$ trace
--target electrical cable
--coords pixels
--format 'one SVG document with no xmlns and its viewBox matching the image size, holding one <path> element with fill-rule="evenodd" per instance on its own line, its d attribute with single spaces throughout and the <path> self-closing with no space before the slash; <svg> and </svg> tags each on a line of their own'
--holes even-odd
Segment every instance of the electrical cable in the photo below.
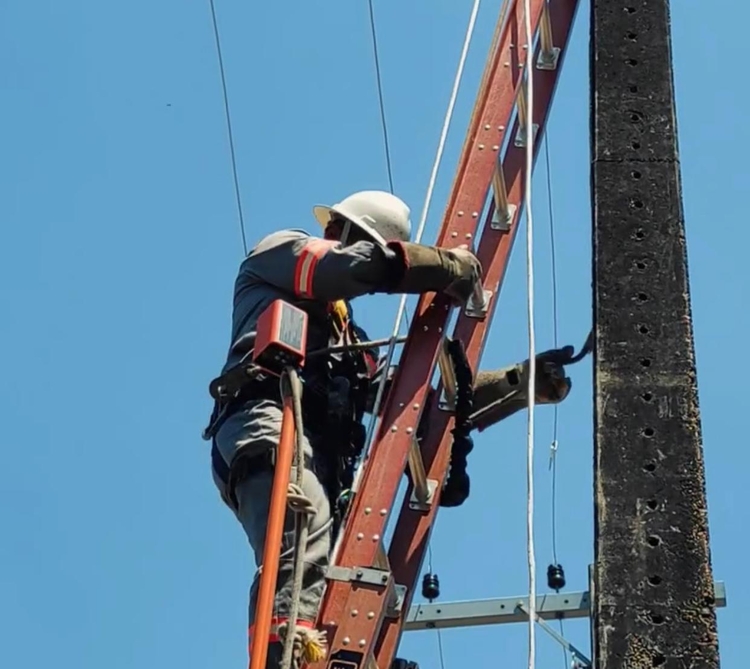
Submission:
<svg viewBox="0 0 750 669">
<path fill-rule="evenodd" d="M 553 200 L 552 195 L 551 168 L 548 135 L 548 130 L 544 138 L 548 207 L 550 242 L 551 270 L 552 295 L 553 343 L 554 348 L 558 347 L 559 338 L 557 262 Z M 556 499 L 558 434 L 559 414 L 559 405 L 555 404 L 553 410 L 553 433 L 551 445 L 550 463 L 551 475 L 551 506 L 552 550 L 554 563 L 558 564 L 557 553 L 557 534 Z"/>
<path fill-rule="evenodd" d="M 235 193 L 241 237 L 245 256 L 248 252 L 243 211 L 240 192 L 236 157 L 230 110 L 222 51 L 214 0 L 209 0 L 218 61 L 220 72 L 227 129 Z"/>
<path fill-rule="evenodd" d="M 417 230 L 414 242 L 420 243 L 424 231 L 438 172 L 442 159 L 445 144 L 453 113 L 469 47 L 473 36 L 480 0 L 474 0 L 472 9 L 454 82 L 439 141 Z M 396 339 L 399 335 L 406 308 L 407 295 L 401 295 L 390 344 L 387 352 L 385 365 L 386 369 L 390 366 L 395 348 Z M 386 376 L 384 375 L 379 385 L 365 443 L 369 449 L 371 443 L 384 392 Z"/>
<path fill-rule="evenodd" d="M 527 301 L 529 352 L 528 415 L 527 444 L 527 546 L 529 589 L 528 668 L 534 669 L 536 656 L 535 632 L 536 618 L 536 562 L 534 544 L 534 478 L 533 474 L 534 454 L 534 416 L 536 364 L 535 353 L 534 290 L 533 254 L 533 225 L 531 188 L 533 165 L 533 111 L 533 61 L 534 44 L 531 28 L 531 0 L 524 0 L 524 19 L 526 38 L 526 70 L 527 74 L 526 87 L 526 155 L 525 186 L 524 190 L 527 230 L 526 241 L 527 276 Z"/>
<path fill-rule="evenodd" d="M 394 191 L 394 185 L 389 140 L 388 136 L 381 73 L 379 53 L 374 14 L 373 0 L 368 0 L 370 24 L 375 65 L 381 120 L 383 133 L 386 162 L 390 191 L 393 195 Z"/>
<path fill-rule="evenodd" d="M 440 664 L 441 669 L 445 669 L 445 663 L 443 646 L 442 639 L 441 628 L 436 629 L 437 636 L 438 648 Z M 434 574 L 433 565 L 433 555 L 432 546 L 428 543 L 428 571 Z"/>
<path fill-rule="evenodd" d="M 553 348 L 558 348 L 558 335 L 559 331 L 558 306 L 557 258 L 556 247 L 554 211 L 552 189 L 551 166 L 549 147 L 549 130 L 547 130 L 544 137 L 548 206 L 551 266 L 552 293 L 553 329 Z M 553 434 L 551 446 L 550 466 L 551 470 L 551 535 L 553 560 L 554 564 L 558 564 L 557 549 L 557 468 L 559 409 L 559 405 L 555 403 L 553 415 Z M 568 653 L 566 648 L 562 647 L 564 667 L 568 669 Z M 561 636 L 565 638 L 565 632 L 563 619 L 559 618 L 559 627 Z"/>
<path fill-rule="evenodd" d="M 435 160 L 432 169 L 425 200 L 414 242 L 419 243 L 423 234 L 439 167 L 441 162 L 445 143 L 452 118 L 458 91 L 463 74 L 467 54 L 473 36 L 480 0 L 474 0 L 473 5 L 453 86 L 441 133 Z M 384 372 L 379 383 L 366 436 L 364 453 L 356 470 L 352 487 L 353 492 L 357 490 L 372 443 L 387 379 L 387 372 L 390 367 L 405 315 L 407 296 L 402 294 L 384 362 Z M 381 117 L 383 124 L 387 158 L 391 155 L 387 145 L 387 138 L 377 44 L 372 0 L 369 0 L 370 16 L 378 82 L 378 87 L 381 103 Z M 332 553 L 334 560 L 340 548 L 342 537 L 340 534 Z M 504 12 L 507 8 L 508 0 L 504 0 Z"/>
</svg>

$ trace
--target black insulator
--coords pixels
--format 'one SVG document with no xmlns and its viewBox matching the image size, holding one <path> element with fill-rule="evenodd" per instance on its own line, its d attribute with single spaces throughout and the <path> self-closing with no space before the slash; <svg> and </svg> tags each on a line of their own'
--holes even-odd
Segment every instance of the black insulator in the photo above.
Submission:
<svg viewBox="0 0 750 669">
<path fill-rule="evenodd" d="M 415 662 L 405 660 L 400 658 L 397 658 L 392 661 L 391 669 L 419 669 L 419 665 Z"/>
<path fill-rule="evenodd" d="M 440 587 L 438 575 L 431 573 L 424 574 L 422 585 L 422 595 L 431 602 L 440 596 Z"/>
<path fill-rule="evenodd" d="M 547 572 L 548 588 L 558 591 L 564 588 L 566 584 L 565 574 L 562 565 L 558 564 L 549 564 Z"/>
</svg>

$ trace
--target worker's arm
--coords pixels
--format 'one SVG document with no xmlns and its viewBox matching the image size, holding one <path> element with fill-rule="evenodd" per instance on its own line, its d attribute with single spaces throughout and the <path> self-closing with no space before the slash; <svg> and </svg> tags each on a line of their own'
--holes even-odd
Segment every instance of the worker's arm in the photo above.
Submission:
<svg viewBox="0 0 750 669">
<path fill-rule="evenodd" d="M 301 298 L 331 301 L 341 299 L 350 300 L 361 295 L 376 293 L 404 293 L 417 294 L 430 291 L 445 291 L 460 301 L 467 299 L 475 282 L 481 275 L 481 267 L 477 259 L 467 251 L 459 249 L 448 250 L 404 242 L 393 242 L 384 247 L 372 242 L 362 241 L 346 246 L 334 241 L 312 237 L 299 230 L 284 230 L 268 236 L 253 249 L 244 263 L 243 271 L 260 280 L 292 293 Z"/>
<path fill-rule="evenodd" d="M 300 230 L 284 230 L 265 237 L 250 253 L 244 264 L 243 270 L 256 278 L 302 298 L 322 300 L 328 302 L 341 299 L 348 300 L 368 293 L 387 292 L 394 287 L 404 273 L 404 261 L 395 250 L 364 241 L 344 247 L 339 242 L 312 237 Z"/>
</svg>

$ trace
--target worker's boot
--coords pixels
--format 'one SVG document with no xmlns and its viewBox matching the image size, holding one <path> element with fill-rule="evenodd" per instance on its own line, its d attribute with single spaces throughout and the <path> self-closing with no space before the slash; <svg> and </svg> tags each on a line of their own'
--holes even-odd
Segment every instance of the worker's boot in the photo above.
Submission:
<svg viewBox="0 0 750 669">
<path fill-rule="evenodd" d="M 528 406 L 529 360 L 511 366 L 492 371 L 480 371 L 476 376 L 474 384 L 473 410 L 469 421 L 471 426 L 480 432 Z M 564 366 L 573 356 L 574 349 L 571 345 L 558 349 L 549 350 L 536 355 L 535 404 L 556 404 L 562 402 L 569 394 L 572 384 L 571 379 L 566 376 Z"/>
</svg>

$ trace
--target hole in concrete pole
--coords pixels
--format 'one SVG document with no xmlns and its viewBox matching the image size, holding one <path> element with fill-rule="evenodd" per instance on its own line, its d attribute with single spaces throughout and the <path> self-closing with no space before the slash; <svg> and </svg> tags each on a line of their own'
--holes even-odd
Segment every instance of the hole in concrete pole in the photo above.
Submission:
<svg viewBox="0 0 750 669">
<path fill-rule="evenodd" d="M 647 507 L 651 510 L 655 510 L 658 508 L 658 504 L 657 500 L 647 500 Z"/>
<path fill-rule="evenodd" d="M 632 206 L 635 208 L 639 209 L 644 207 L 644 203 L 640 200 L 633 200 L 632 202 Z"/>
<path fill-rule="evenodd" d="M 651 402 L 653 398 L 653 397 L 652 393 L 648 392 L 646 392 L 641 395 L 642 399 L 646 402 Z"/>
<path fill-rule="evenodd" d="M 645 262 L 641 261 L 637 261 L 635 264 L 636 268 L 640 270 L 642 270 L 646 269 L 647 266 Z"/>
<path fill-rule="evenodd" d="M 649 333 L 650 331 L 649 327 L 645 325 L 641 325 L 639 328 L 639 333 L 644 335 Z"/>
<path fill-rule="evenodd" d="M 636 12 L 638 10 L 634 7 L 626 7 L 625 10 L 627 13 L 632 14 Z"/>
<path fill-rule="evenodd" d="M 648 578 L 648 580 L 649 584 L 653 586 L 657 586 L 661 584 L 662 582 L 662 578 L 658 575 L 653 575 Z"/>
<path fill-rule="evenodd" d="M 637 59 L 629 58 L 630 59 L 626 59 L 626 63 L 630 66 L 633 67 L 637 65 L 638 64 L 638 60 Z"/>
<path fill-rule="evenodd" d="M 640 171 L 635 170 L 631 172 L 631 177 L 632 175 L 633 179 L 640 179 L 642 175 Z"/>
<path fill-rule="evenodd" d="M 651 360 L 647 358 L 644 358 L 640 360 L 640 363 L 642 367 L 650 367 L 651 365 Z"/>
<path fill-rule="evenodd" d="M 650 462 L 645 464 L 643 468 L 646 472 L 653 473 L 656 469 L 656 463 L 652 462 Z"/>
<path fill-rule="evenodd" d="M 626 35 L 628 39 L 632 41 L 636 41 L 637 39 L 637 34 L 631 31 L 626 34 Z"/>
<path fill-rule="evenodd" d="M 645 293 L 641 293 L 643 292 L 639 293 L 638 293 L 637 297 L 639 301 L 644 302 L 648 300 L 648 295 Z"/>
<path fill-rule="evenodd" d="M 651 621 L 654 625 L 660 625 L 664 624 L 665 620 L 664 616 L 660 614 L 652 612 L 650 615 Z"/>
<path fill-rule="evenodd" d="M 641 148 L 641 143 L 637 141 L 633 141 L 631 144 L 631 147 L 635 150 L 637 150 Z"/>
<path fill-rule="evenodd" d="M 661 543 L 661 538 L 656 535 L 652 535 L 648 537 L 647 542 L 651 547 L 656 547 L 660 545 Z"/>
<path fill-rule="evenodd" d="M 654 428 L 649 427 L 645 427 L 643 431 L 643 435 L 649 438 L 654 436 L 655 432 Z"/>
</svg>

